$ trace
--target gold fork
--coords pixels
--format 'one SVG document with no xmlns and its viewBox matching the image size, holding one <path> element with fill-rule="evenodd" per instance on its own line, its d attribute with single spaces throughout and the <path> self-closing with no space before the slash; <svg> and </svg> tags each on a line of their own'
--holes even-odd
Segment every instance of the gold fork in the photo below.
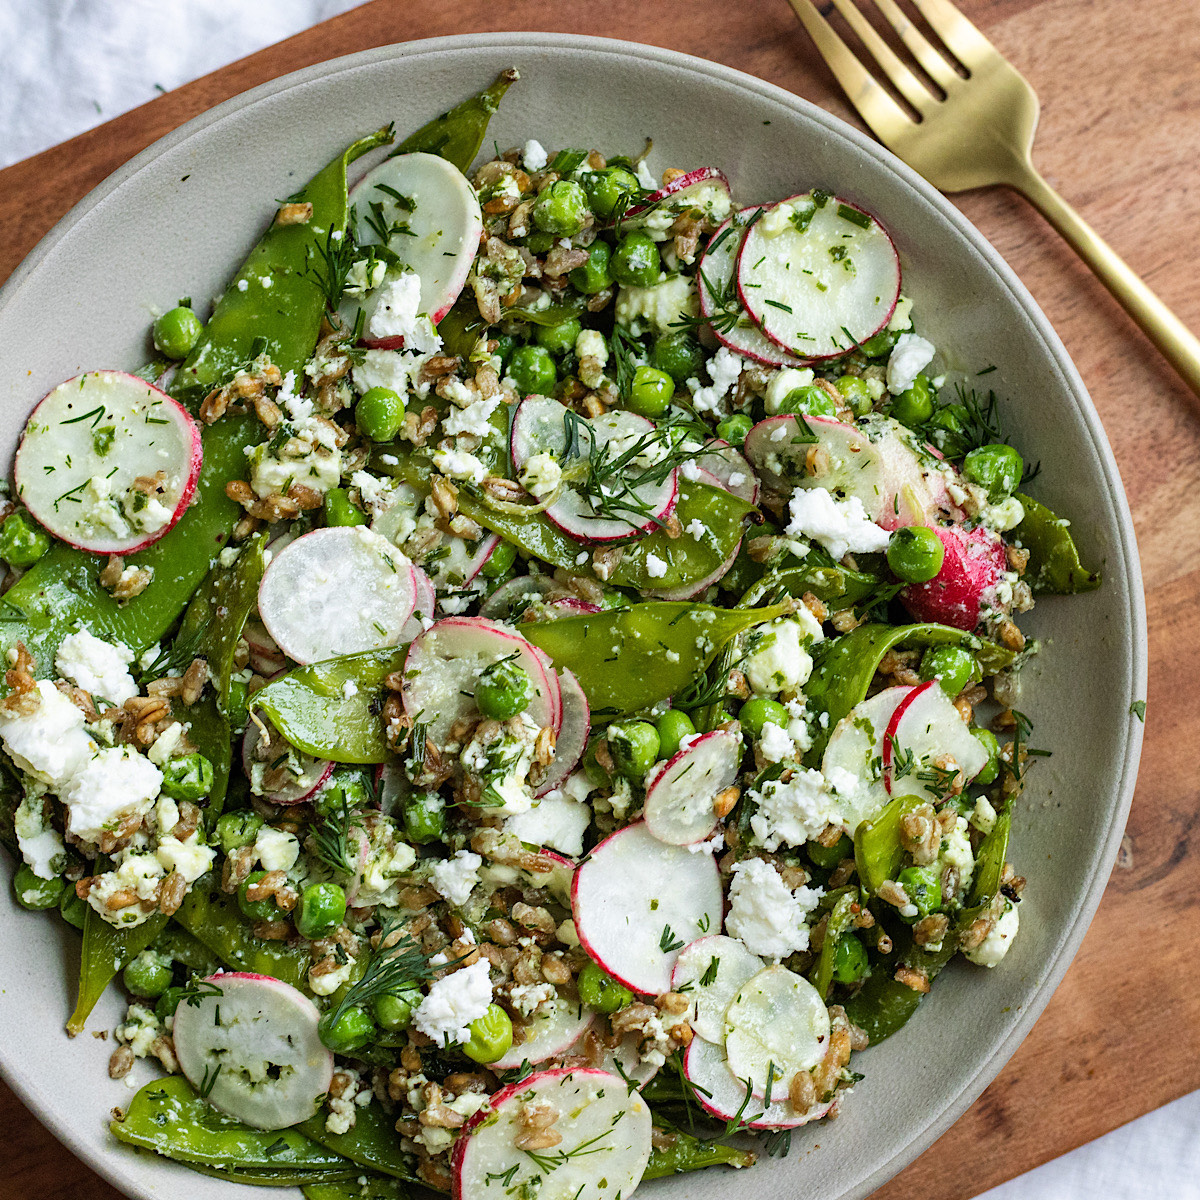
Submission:
<svg viewBox="0 0 1200 1200">
<path fill-rule="evenodd" d="M 952 192 L 1004 184 L 1027 197 L 1072 246 L 1190 386 L 1200 397 L 1200 341 L 1046 181 L 1033 166 L 1030 155 L 1039 109 L 1036 94 L 1026 80 L 948 0 L 912 0 L 916 8 L 966 74 L 965 79 L 906 16 L 894 0 L 873 0 L 880 12 L 945 99 L 939 97 L 897 55 L 850 0 L 831 0 L 891 83 L 921 117 L 916 123 L 864 66 L 810 0 L 788 0 L 852 104 L 883 144 L 941 191 Z"/>
</svg>

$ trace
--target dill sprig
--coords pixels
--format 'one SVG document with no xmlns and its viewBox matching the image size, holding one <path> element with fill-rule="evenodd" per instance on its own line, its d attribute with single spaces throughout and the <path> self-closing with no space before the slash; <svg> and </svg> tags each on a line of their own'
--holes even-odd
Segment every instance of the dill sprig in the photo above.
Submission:
<svg viewBox="0 0 1200 1200">
<path fill-rule="evenodd" d="M 640 343 L 621 324 L 614 324 L 613 331 L 609 339 L 614 367 L 614 381 L 622 398 L 629 399 L 633 380 L 638 365 L 637 359 L 643 351 Z"/>
<path fill-rule="evenodd" d="M 211 616 L 195 629 L 176 637 L 170 646 L 162 649 L 151 663 L 140 670 L 138 678 L 141 685 L 165 676 L 174 671 L 183 673 L 197 656 L 206 639 L 212 624 Z"/>
<path fill-rule="evenodd" d="M 369 1005 L 375 998 L 409 989 L 433 977 L 434 971 L 424 950 L 412 936 L 405 934 L 391 946 L 386 945 L 398 929 L 401 921 L 394 919 L 385 923 L 380 932 L 379 949 L 370 960 L 362 977 L 348 989 L 330 1019 L 330 1025 L 336 1026 L 346 1011 L 355 1006 Z M 452 966 L 453 962 L 444 965 Z"/>
<path fill-rule="evenodd" d="M 306 252 L 306 265 L 303 274 L 316 286 L 323 296 L 329 313 L 336 312 L 346 289 L 348 274 L 358 255 L 358 249 L 353 240 L 345 231 L 338 231 L 331 228 L 323 245 L 310 246 Z"/>
<path fill-rule="evenodd" d="M 351 860 L 349 842 L 353 830 L 362 826 L 362 813 L 351 807 L 343 790 L 339 808 L 327 814 L 311 830 L 312 848 L 316 856 L 333 870 L 349 875 L 355 874 L 355 866 Z"/>
</svg>

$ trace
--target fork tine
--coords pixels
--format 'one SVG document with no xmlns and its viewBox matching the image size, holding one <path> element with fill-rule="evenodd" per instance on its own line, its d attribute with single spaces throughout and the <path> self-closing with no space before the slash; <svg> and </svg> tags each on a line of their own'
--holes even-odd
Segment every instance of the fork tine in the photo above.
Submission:
<svg viewBox="0 0 1200 1200">
<path fill-rule="evenodd" d="M 969 70 L 977 70 L 1000 57 L 999 53 L 980 31 L 947 0 L 913 0 L 914 5 L 956 58 Z"/>
<path fill-rule="evenodd" d="M 961 83 L 962 79 L 902 11 L 894 0 L 874 0 L 875 4 L 923 69 L 945 92 L 956 84 Z"/>
<path fill-rule="evenodd" d="M 866 47 L 890 81 L 918 113 L 935 101 L 930 91 L 892 50 L 874 28 L 863 16 L 852 0 L 833 0 L 834 5 Z"/>
<path fill-rule="evenodd" d="M 788 0 L 791 6 L 812 38 L 819 52 L 854 106 L 872 131 L 884 142 L 915 126 L 910 118 L 863 65 L 819 12 L 811 0 Z"/>
</svg>

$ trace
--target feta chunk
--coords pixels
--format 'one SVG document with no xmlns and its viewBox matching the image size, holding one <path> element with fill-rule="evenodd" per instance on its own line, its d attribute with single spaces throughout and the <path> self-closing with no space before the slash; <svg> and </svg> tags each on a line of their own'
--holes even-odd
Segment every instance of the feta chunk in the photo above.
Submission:
<svg viewBox="0 0 1200 1200">
<path fill-rule="evenodd" d="M 69 810 L 69 829 L 73 835 L 85 841 L 97 842 L 103 833 L 113 831 L 127 819 L 147 813 L 161 788 L 162 773 L 153 763 L 127 746 L 102 749 L 78 771 L 60 792 L 60 798 Z"/>
<path fill-rule="evenodd" d="M 913 333 L 902 333 L 898 339 L 888 360 L 886 378 L 888 392 L 896 396 L 912 386 L 916 376 L 932 361 L 936 350 L 931 342 Z"/>
<path fill-rule="evenodd" d="M 61 836 L 45 819 L 42 797 L 36 794 L 29 794 L 16 809 L 14 815 L 15 832 L 22 858 L 36 876 L 47 880 L 56 878 L 66 866 L 65 848 Z"/>
<path fill-rule="evenodd" d="M 530 138 L 524 145 L 522 152 L 522 158 L 525 169 L 530 172 L 539 172 L 546 167 L 548 160 L 548 152 L 537 140 Z"/>
<path fill-rule="evenodd" d="M 82 711 L 50 682 L 42 679 L 36 685 L 40 703 L 32 713 L 12 715 L 0 707 L 0 739 L 17 767 L 54 789 L 62 788 L 95 752 L 97 745 L 87 732 Z"/>
<path fill-rule="evenodd" d="M 531 456 L 522 467 L 518 477 L 520 484 L 537 499 L 541 500 L 555 492 L 560 485 L 562 477 L 561 467 L 551 454 L 542 452 Z"/>
<path fill-rule="evenodd" d="M 455 450 L 437 450 L 433 457 L 434 467 L 448 477 L 478 483 L 482 482 L 488 475 L 487 469 L 481 460 L 471 453 Z"/>
<path fill-rule="evenodd" d="M 375 309 L 367 325 L 367 333 L 371 338 L 380 340 L 391 337 L 403 337 L 405 349 L 422 354 L 430 354 L 440 349 L 442 343 L 428 316 L 419 313 L 421 282 L 420 276 L 409 270 L 387 279 L 379 289 Z"/>
<path fill-rule="evenodd" d="M 799 388 L 812 385 L 815 379 L 814 372 L 810 369 L 785 368 L 778 371 L 768 382 L 764 397 L 765 409 L 768 414 L 773 415 L 778 414 L 783 402 L 790 393 Z"/>
<path fill-rule="evenodd" d="M 726 923 L 728 933 L 741 941 L 752 953 L 779 960 L 794 952 L 808 948 L 810 931 L 806 918 L 816 909 L 824 889 L 802 886 L 793 893 L 786 885 L 775 866 L 760 859 L 747 859 L 734 865 L 730 893 L 731 906 Z"/>
<path fill-rule="evenodd" d="M 485 1015 L 492 1001 L 492 986 L 489 975 L 489 963 L 483 958 L 434 982 L 413 1015 L 413 1027 L 440 1045 L 465 1042 L 470 1038 L 470 1023 Z"/>
<path fill-rule="evenodd" d="M 480 855 L 460 849 L 453 858 L 436 862 L 430 873 L 430 881 L 435 890 L 454 907 L 462 907 L 468 900 L 474 887 L 479 881 L 479 871 L 482 861 Z"/>
<path fill-rule="evenodd" d="M 796 769 L 787 783 L 777 780 L 766 781 L 760 790 L 752 790 L 749 795 L 757 807 L 750 824 L 756 841 L 772 853 L 781 845 L 800 846 L 817 836 L 831 823 L 841 823 L 842 816 L 823 776 L 816 770 Z"/>
<path fill-rule="evenodd" d="M 811 676 L 813 662 L 805 647 L 815 639 L 799 620 L 792 618 L 778 618 L 763 628 L 751 654 L 747 658 L 743 666 L 745 677 L 752 691 L 759 695 L 771 695 L 796 692 Z"/>
<path fill-rule="evenodd" d="M 300 844 L 294 834 L 264 825 L 259 831 L 254 844 L 254 853 L 261 866 L 268 871 L 289 871 L 295 864 L 299 856 Z"/>
<path fill-rule="evenodd" d="M 652 578 L 661 578 L 665 576 L 669 566 L 668 562 L 652 552 L 647 554 L 645 562 L 647 574 Z"/>
<path fill-rule="evenodd" d="M 659 333 L 668 332 L 672 324 L 699 313 L 698 298 L 693 277 L 675 274 L 647 287 L 620 286 L 615 307 L 616 321 L 625 326 L 630 326 L 640 321 Z"/>
<path fill-rule="evenodd" d="M 139 690 L 128 669 L 134 655 L 124 644 L 108 642 L 96 637 L 85 627 L 63 639 L 55 658 L 55 667 L 58 673 L 97 698 L 103 698 L 118 706 L 137 694 Z"/>
<path fill-rule="evenodd" d="M 1006 898 L 1003 911 L 982 943 L 973 949 L 964 951 L 964 955 L 973 963 L 989 968 L 996 966 L 1005 956 L 1010 948 L 1019 928 L 1019 907 Z"/>
<path fill-rule="evenodd" d="M 510 817 L 505 826 L 506 832 L 512 833 L 521 841 L 537 847 L 547 847 L 575 857 L 583 854 L 583 838 L 592 819 L 590 806 L 557 791 L 551 791 L 526 812 Z"/>
<path fill-rule="evenodd" d="M 727 347 L 721 346 L 705 365 L 711 381 L 711 386 L 692 386 L 694 380 L 688 379 L 687 384 L 692 393 L 693 403 L 700 412 L 715 412 L 720 403 L 737 383 L 746 364 L 745 360 Z"/>
<path fill-rule="evenodd" d="M 885 551 L 891 535 L 868 518 L 861 501 L 856 495 L 839 500 L 827 488 L 796 488 L 789 503 L 790 521 L 785 530 L 788 536 L 800 535 L 817 541 L 839 562 L 848 552 L 859 553 Z"/>
</svg>

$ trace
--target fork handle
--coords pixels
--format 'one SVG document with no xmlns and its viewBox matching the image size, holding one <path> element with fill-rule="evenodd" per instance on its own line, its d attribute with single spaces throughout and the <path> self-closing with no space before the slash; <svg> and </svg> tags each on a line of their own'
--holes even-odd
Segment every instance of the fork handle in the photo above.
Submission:
<svg viewBox="0 0 1200 1200">
<path fill-rule="evenodd" d="M 1196 394 L 1200 398 L 1200 341 L 1113 250 L 1043 178 L 1031 164 L 1024 163 L 1019 174 L 1010 180 L 1010 185 L 1026 197 L 1071 245 Z"/>
</svg>

